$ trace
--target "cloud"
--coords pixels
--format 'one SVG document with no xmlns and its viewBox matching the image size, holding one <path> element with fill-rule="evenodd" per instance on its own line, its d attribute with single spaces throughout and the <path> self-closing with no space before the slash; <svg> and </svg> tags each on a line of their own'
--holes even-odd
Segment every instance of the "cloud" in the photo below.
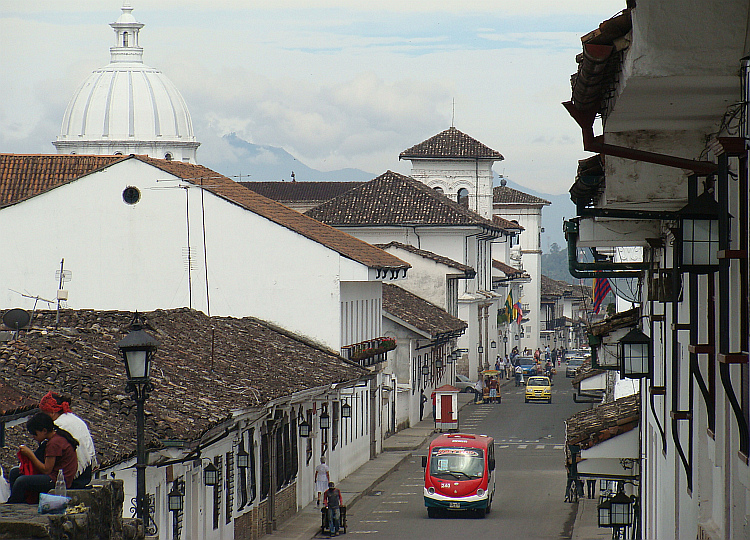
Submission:
<svg viewBox="0 0 750 540">
<path fill-rule="evenodd" d="M 398 161 L 398 153 L 450 126 L 454 116 L 458 128 L 504 154 L 507 160 L 498 164 L 516 183 L 558 194 L 569 188 L 577 160 L 587 155 L 581 150 L 580 131 L 559 104 L 570 95 L 569 76 L 575 69 L 574 55 L 580 51 L 580 36 L 625 6 L 612 0 L 569 2 L 538 0 L 519 2 L 486 0 L 409 2 L 387 0 L 362 6 L 349 0 L 249 2 L 237 0 L 160 0 L 136 2 L 134 16 L 146 25 L 140 34 L 146 63 L 163 71 L 181 91 L 191 111 L 201 159 L 238 157 L 222 136 L 232 132 L 256 144 L 282 147 L 310 166 L 324 170 L 353 167 L 377 173 L 390 169 L 407 172 L 410 164 Z M 119 16 L 120 1 L 78 0 L 75 11 L 52 0 L 4 0 L 0 21 L 0 48 L 14 53 L 0 55 L 0 70 L 8 83 L 0 86 L 0 151 L 50 152 L 68 100 L 91 71 L 108 63 L 112 32 L 108 25 Z"/>
</svg>

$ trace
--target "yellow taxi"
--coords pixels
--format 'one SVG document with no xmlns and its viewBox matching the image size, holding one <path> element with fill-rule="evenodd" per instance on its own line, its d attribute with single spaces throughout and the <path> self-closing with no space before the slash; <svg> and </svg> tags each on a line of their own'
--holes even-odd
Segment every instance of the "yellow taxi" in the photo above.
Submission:
<svg viewBox="0 0 750 540">
<path fill-rule="evenodd" d="M 527 380 L 525 392 L 525 402 L 534 401 L 545 401 L 548 403 L 552 403 L 551 392 L 551 382 L 549 377 L 545 376 L 530 376 Z"/>
</svg>

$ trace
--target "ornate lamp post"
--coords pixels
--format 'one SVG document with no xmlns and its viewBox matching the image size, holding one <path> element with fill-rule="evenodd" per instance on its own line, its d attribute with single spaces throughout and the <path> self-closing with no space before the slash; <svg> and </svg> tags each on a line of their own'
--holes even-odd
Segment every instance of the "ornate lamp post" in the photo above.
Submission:
<svg viewBox="0 0 750 540">
<path fill-rule="evenodd" d="M 126 391 L 131 392 L 136 405 L 137 443 L 137 454 L 136 469 L 137 475 L 135 508 L 137 517 L 141 520 L 145 528 L 149 529 L 149 506 L 146 491 L 146 470 L 147 464 L 145 446 L 145 421 L 144 404 L 152 387 L 149 378 L 150 365 L 153 355 L 160 344 L 144 330 L 145 327 L 137 311 L 130 325 L 130 331 L 117 345 L 125 361 L 128 380 Z"/>
</svg>

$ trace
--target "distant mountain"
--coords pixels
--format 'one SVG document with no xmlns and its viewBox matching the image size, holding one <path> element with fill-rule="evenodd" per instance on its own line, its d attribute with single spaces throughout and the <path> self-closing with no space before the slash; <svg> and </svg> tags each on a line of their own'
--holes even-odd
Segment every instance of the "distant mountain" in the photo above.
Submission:
<svg viewBox="0 0 750 540">
<path fill-rule="evenodd" d="M 221 162 L 207 161 L 202 164 L 212 169 L 239 180 L 239 174 L 243 176 L 242 180 L 251 181 L 291 181 L 291 171 L 294 171 L 296 181 L 369 181 L 379 175 L 352 168 L 348 168 L 326 172 L 321 172 L 306 165 L 282 148 L 266 145 L 259 145 L 247 142 L 233 133 L 223 136 L 223 140 L 228 144 L 232 157 L 225 157 Z M 563 217 L 568 218 L 575 216 L 575 208 L 568 195 L 551 195 L 535 191 L 508 180 L 508 185 L 515 189 L 550 201 L 552 205 L 544 207 L 542 217 L 542 251 L 549 254 L 551 244 L 557 243 L 561 250 L 565 250 L 565 241 L 562 229 Z M 499 185 L 499 178 L 496 174 L 495 185 Z"/>
<path fill-rule="evenodd" d="M 231 161 L 226 159 L 220 163 L 203 163 L 207 166 L 228 176 L 237 176 L 242 173 L 244 180 L 255 181 L 290 181 L 293 170 L 296 181 L 369 181 L 378 175 L 355 169 L 349 168 L 326 172 L 322 172 L 311 168 L 301 162 L 282 148 L 266 145 L 259 145 L 248 142 L 233 134 L 223 135 L 223 140 L 228 143 L 235 157 Z"/>
</svg>

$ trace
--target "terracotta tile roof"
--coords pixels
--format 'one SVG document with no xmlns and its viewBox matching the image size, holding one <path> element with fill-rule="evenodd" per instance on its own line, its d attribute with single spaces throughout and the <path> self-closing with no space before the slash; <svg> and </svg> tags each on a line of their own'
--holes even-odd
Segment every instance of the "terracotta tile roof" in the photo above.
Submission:
<svg viewBox="0 0 750 540">
<path fill-rule="evenodd" d="M 571 381 L 571 386 L 577 387 L 582 381 L 595 376 L 602 374 L 606 372 L 606 370 L 598 369 L 594 369 L 592 366 L 592 360 L 589 356 L 583 363 L 579 369 L 577 370 L 575 375 Z"/>
<path fill-rule="evenodd" d="M 252 318 L 208 317 L 200 312 L 184 308 L 143 314 L 160 344 L 152 363 L 151 377 L 154 388 L 146 402 L 146 436 L 148 447 L 160 447 L 160 440 L 195 441 L 208 430 L 230 418 L 233 411 L 265 405 L 270 400 L 308 389 L 357 379 L 369 372 L 331 351 L 268 323 Z M 135 405 L 127 392 L 124 365 L 115 345 L 127 332 L 133 313 L 116 311 L 62 310 L 59 329 L 55 331 L 55 311 L 37 312 L 30 330 L 22 332 L 19 340 L 0 344 L 0 378 L 37 401 L 50 389 L 71 395 L 73 411 L 89 423 L 102 466 L 115 463 L 135 453 Z M 6 446 L 0 452 L 3 466 L 13 464 L 18 443 L 28 444 L 29 438 L 20 425 L 8 430 Z"/>
<path fill-rule="evenodd" d="M 439 307 L 393 284 L 384 283 L 382 292 L 383 298 L 383 310 L 420 330 L 430 334 L 432 340 L 442 335 L 451 334 L 457 336 L 464 332 L 468 325 L 462 320 L 452 316 Z"/>
<path fill-rule="evenodd" d="M 417 180 L 388 170 L 386 173 L 306 212 L 306 215 L 333 226 L 373 226 L 384 225 L 405 226 L 428 225 L 475 225 L 494 232 L 503 231 L 497 225 L 453 201 Z"/>
<path fill-rule="evenodd" d="M 591 288 L 587 286 L 576 285 L 563 281 L 550 278 L 542 274 L 540 284 L 542 297 L 562 297 L 583 299 L 584 298 L 591 298 L 592 294 Z"/>
<path fill-rule="evenodd" d="M 638 393 L 614 401 L 602 404 L 592 409 L 580 411 L 566 420 L 566 429 L 567 443 L 580 445 L 581 449 L 587 449 L 599 443 L 635 428 L 638 424 L 640 419 L 640 403 Z"/>
<path fill-rule="evenodd" d="M 546 200 L 514 189 L 507 186 L 497 186 L 493 188 L 493 204 L 518 204 L 538 206 L 546 206 L 551 204 L 551 202 Z"/>
<path fill-rule="evenodd" d="M 307 181 L 303 182 L 239 182 L 239 183 L 257 193 L 270 199 L 283 203 L 292 201 L 296 202 L 315 201 L 323 202 L 331 199 L 361 184 L 363 182 L 344 182 Z"/>
<path fill-rule="evenodd" d="M 467 278 L 472 279 L 476 276 L 476 271 L 471 267 L 458 262 L 451 259 L 434 253 L 429 251 L 420 249 L 413 246 L 394 241 L 386 244 L 375 244 L 376 247 L 386 250 L 391 247 L 401 249 L 420 256 L 434 261 L 449 267 L 459 270 L 465 274 Z"/>
<path fill-rule="evenodd" d="M 31 155 L 17 154 L 0 154 L 0 207 L 16 203 L 44 192 L 57 186 L 76 179 L 127 158 L 127 156 L 46 155 L 38 154 Z"/>
<path fill-rule="evenodd" d="M 522 231 L 526 229 L 514 221 L 511 221 L 496 215 L 492 215 L 492 220 L 495 224 L 504 229 L 513 230 L 517 230 Z"/>
<path fill-rule="evenodd" d="M 633 326 L 638 323 L 640 312 L 638 307 L 629 310 L 617 313 L 597 323 L 592 324 L 588 331 L 593 335 L 598 336 L 606 335 L 616 330 Z"/>
<path fill-rule="evenodd" d="M 504 273 L 506 277 L 510 278 L 523 276 L 524 275 L 528 275 L 524 271 L 517 269 L 502 262 L 494 259 L 492 261 L 492 267 Z"/>
<path fill-rule="evenodd" d="M 501 154 L 455 128 L 452 127 L 404 151 L 399 155 L 399 159 L 424 158 L 480 159 L 504 160 Z"/>
<path fill-rule="evenodd" d="M 10 416 L 37 408 L 38 402 L 6 382 L 0 380 L 0 417 L 6 416 Z"/>
</svg>

